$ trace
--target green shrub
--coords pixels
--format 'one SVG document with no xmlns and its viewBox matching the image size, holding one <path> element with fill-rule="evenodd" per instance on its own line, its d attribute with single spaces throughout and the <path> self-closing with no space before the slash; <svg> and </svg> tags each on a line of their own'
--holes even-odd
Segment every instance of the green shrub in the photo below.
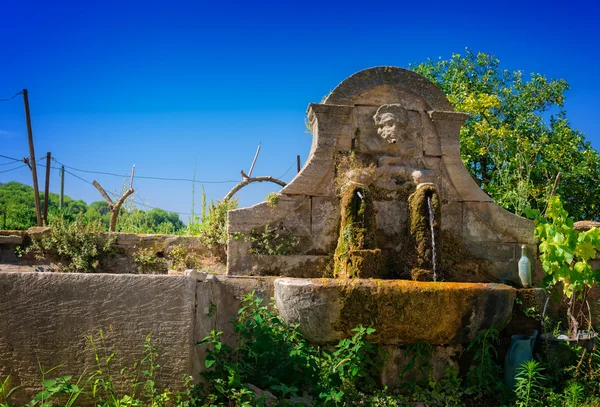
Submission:
<svg viewBox="0 0 600 407">
<path fill-rule="evenodd" d="M 260 403 L 246 385 L 250 383 L 272 393 L 282 399 L 308 392 L 315 398 L 315 405 L 323 406 L 348 405 L 363 398 L 361 391 L 371 391 L 376 389 L 374 374 L 380 364 L 377 358 L 377 349 L 364 339 L 375 330 L 369 328 L 357 327 L 352 338 L 342 340 L 333 351 L 309 345 L 301 336 L 296 325 L 289 327 L 273 309 L 262 304 L 262 300 L 252 293 L 244 296 L 241 309 L 234 323 L 234 331 L 239 337 L 238 346 L 234 349 L 220 341 L 222 333 L 213 331 L 198 344 L 207 345 L 205 365 L 207 369 L 202 375 L 208 385 L 204 392 L 204 401 L 213 405 L 256 405 L 247 403 Z"/>
<path fill-rule="evenodd" d="M 228 239 L 227 226 L 227 212 L 238 207 L 238 201 L 236 197 L 230 200 L 218 201 L 217 203 L 211 202 L 208 208 L 207 214 L 203 217 L 202 222 L 199 227 L 198 235 L 203 244 L 212 251 L 215 256 L 221 261 L 226 261 L 226 247 Z"/>
<path fill-rule="evenodd" d="M 48 235 L 33 239 L 32 244 L 26 249 L 26 253 L 33 252 L 38 260 L 57 260 L 57 264 L 53 262 L 52 267 L 59 271 L 68 272 L 94 272 L 99 265 L 102 257 L 112 254 L 112 245 L 116 239 L 113 235 L 104 233 L 102 231 L 100 222 L 84 222 L 81 213 L 72 223 L 68 223 L 62 216 L 57 218 L 50 224 L 51 229 Z"/>
</svg>

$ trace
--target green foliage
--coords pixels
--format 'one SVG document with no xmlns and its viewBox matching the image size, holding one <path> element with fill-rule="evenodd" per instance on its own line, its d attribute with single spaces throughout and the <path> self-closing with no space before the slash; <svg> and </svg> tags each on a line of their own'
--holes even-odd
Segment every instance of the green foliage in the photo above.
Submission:
<svg viewBox="0 0 600 407">
<path fill-rule="evenodd" d="M 360 400 L 360 390 L 371 390 L 375 388 L 373 373 L 378 365 L 375 347 L 365 341 L 365 337 L 375 331 L 370 328 L 357 327 L 352 338 L 342 340 L 333 351 L 310 346 L 299 334 L 297 325 L 288 327 L 278 314 L 251 293 L 243 297 L 242 306 L 234 323 L 234 331 L 238 336 L 238 345 L 233 349 L 221 341 L 222 333 L 213 331 L 198 344 L 208 344 L 205 365 L 208 370 L 202 373 L 208 387 L 205 393 L 205 402 L 214 405 L 256 405 L 251 403 L 256 401 L 246 384 L 250 383 L 271 392 L 281 398 L 309 391 L 319 402 L 320 406 L 352 405 L 351 400 Z"/>
<path fill-rule="evenodd" d="M 410 357 L 408 362 L 400 374 L 403 379 L 406 378 L 408 373 L 417 374 L 409 383 L 408 387 L 415 387 L 420 382 L 427 381 L 430 375 L 431 363 L 431 359 L 433 355 L 433 349 L 431 345 L 423 341 L 407 345 L 404 351 L 404 357 Z"/>
<path fill-rule="evenodd" d="M 506 390 L 504 385 L 501 380 L 502 374 L 502 369 L 495 361 L 497 358 L 496 346 L 500 343 L 499 332 L 494 326 L 481 333 L 472 341 L 467 345 L 467 352 L 474 352 L 474 355 L 471 368 L 467 374 L 466 378 L 467 392 L 473 395 L 475 399 L 479 399 L 486 395 L 501 393 Z"/>
<path fill-rule="evenodd" d="M 265 200 L 270 208 L 272 208 L 276 207 L 279 201 L 279 195 L 275 192 L 271 192 L 266 195 Z"/>
<path fill-rule="evenodd" d="M 292 254 L 299 242 L 298 238 L 285 233 L 285 231 L 281 228 L 273 229 L 267 224 L 263 231 L 252 230 L 249 236 L 246 236 L 246 241 L 251 243 L 250 253 L 261 255 L 281 255 Z"/>
<path fill-rule="evenodd" d="M 150 248 L 140 248 L 133 254 L 132 258 L 134 263 L 138 266 L 138 270 L 140 273 L 147 274 L 166 272 L 168 267 L 165 261 L 160 259 L 157 255 L 154 249 Z"/>
<path fill-rule="evenodd" d="M 201 263 L 197 255 L 192 252 L 188 250 L 188 248 L 182 245 L 175 245 L 168 254 L 168 258 L 172 261 L 172 268 L 179 271 L 183 271 L 186 269 L 192 269 L 199 268 Z"/>
<path fill-rule="evenodd" d="M 562 179 L 557 192 L 565 197 L 567 209 L 577 219 L 599 219 L 600 215 L 597 197 L 600 193 L 600 157 L 581 132 L 571 128 L 564 109 L 565 91 L 570 88 L 564 79 L 548 79 L 542 75 L 534 73 L 528 79 L 519 71 L 501 70 L 499 59 L 492 55 L 465 50 L 464 55 L 454 54 L 447 60 L 430 60 L 412 67 L 416 72 L 422 74 L 440 87 L 456 110 L 471 114 L 460 132 L 461 152 L 463 162 L 485 191 L 500 205 L 518 214 L 523 214 L 527 206 L 543 210 L 556 176 L 561 171 Z"/>
<path fill-rule="evenodd" d="M 12 387 L 11 384 L 11 376 L 10 373 L 7 377 L 0 381 L 0 407 L 10 407 L 8 403 L 10 398 L 12 394 L 20 388 L 20 386 Z"/>
<path fill-rule="evenodd" d="M 515 393 L 517 400 L 515 406 L 518 407 L 528 407 L 541 406 L 542 395 L 544 390 L 543 385 L 545 379 L 542 373 L 543 369 L 537 361 L 534 360 L 524 361 L 516 377 Z"/>
<path fill-rule="evenodd" d="M 190 230 L 191 234 L 197 234 L 201 240 L 213 253 L 220 261 L 225 261 L 226 257 L 226 247 L 228 239 L 227 228 L 227 212 L 237 208 L 238 204 L 237 197 L 232 199 L 223 201 L 211 202 L 208 208 L 208 212 L 203 216 L 201 224 L 196 224 L 195 230 Z"/>
<path fill-rule="evenodd" d="M 25 252 L 33 252 L 38 259 L 58 260 L 53 266 L 59 271 L 70 272 L 93 272 L 99 266 L 101 257 L 111 255 L 112 249 L 111 245 L 116 240 L 113 235 L 102 233 L 100 223 L 86 223 L 80 213 L 73 222 L 68 224 L 63 217 L 56 218 L 51 224 L 50 234 L 32 240 L 32 245 L 27 248 Z"/>
<path fill-rule="evenodd" d="M 0 184 L 0 229 L 7 229 L 24 230 L 37 225 L 35 210 L 34 195 L 33 188 L 17 182 L 11 182 L 4 184 Z M 158 208 L 145 212 L 135 208 L 133 201 L 130 205 L 122 208 L 117 227 L 117 231 L 132 233 L 157 233 L 172 234 L 179 233 L 186 228 L 176 212 L 167 212 Z M 93 223 L 101 222 L 102 230 L 108 230 L 110 218 L 110 210 L 106 201 L 95 201 L 88 206 L 83 200 L 74 200 L 65 195 L 63 208 L 59 209 L 59 194 L 49 193 L 48 220 L 50 224 L 53 219 L 62 217 L 69 223 L 74 221 L 79 214 L 83 214 L 83 218 L 86 222 Z M 39 194 L 42 203 L 44 201 L 43 194 Z M 6 213 L 6 222 L 3 220 Z"/>
<path fill-rule="evenodd" d="M 104 334 L 101 330 L 97 341 L 93 336 L 85 337 L 94 355 L 96 364 L 91 372 L 82 374 L 76 381 L 72 376 L 62 376 L 55 378 L 48 378 L 49 373 L 63 366 L 57 366 L 45 371 L 40 365 L 41 379 L 40 384 L 41 389 L 26 406 L 35 407 L 70 407 L 80 405 L 79 397 L 87 399 L 85 405 L 92 405 L 96 407 L 165 407 L 169 406 L 188 407 L 197 406 L 197 400 L 191 377 L 182 377 L 182 387 L 176 391 L 168 389 L 160 389 L 156 382 L 156 372 L 161 368 L 157 362 L 158 354 L 156 347 L 152 344 L 151 335 L 147 336 L 144 342 L 144 351 L 142 359 L 131 367 L 115 367 L 114 364 L 119 354 L 108 346 Z M 10 397 L 19 387 L 10 389 L 10 375 L 1 383 L 0 392 L 0 407 L 16 407 L 8 401 Z M 126 382 L 127 386 L 117 386 L 116 379 L 121 383 Z"/>
<path fill-rule="evenodd" d="M 579 324 L 574 311 L 576 297 L 582 297 L 586 290 L 592 287 L 598 280 L 600 276 L 600 270 L 592 270 L 589 260 L 594 259 L 600 246 L 600 229 L 596 228 L 581 232 L 574 229 L 574 222 L 565 209 L 559 196 L 554 196 L 549 200 L 545 218 L 538 211 L 534 210 L 528 212 L 535 220 L 535 236 L 540 242 L 539 246 L 540 258 L 545 275 L 543 279 L 544 285 L 549 289 L 561 288 L 562 292 L 569 300 L 569 306 L 567 310 L 569 318 L 569 331 L 572 338 L 576 335 Z"/>
<path fill-rule="evenodd" d="M 458 376 L 458 372 L 451 369 L 446 369 L 444 376 L 439 380 L 430 379 L 426 387 L 417 386 L 413 392 L 412 397 L 413 400 L 423 402 L 428 406 L 457 407 L 462 407 L 466 405 L 464 399 L 465 392 L 462 388 L 462 382 Z"/>
</svg>

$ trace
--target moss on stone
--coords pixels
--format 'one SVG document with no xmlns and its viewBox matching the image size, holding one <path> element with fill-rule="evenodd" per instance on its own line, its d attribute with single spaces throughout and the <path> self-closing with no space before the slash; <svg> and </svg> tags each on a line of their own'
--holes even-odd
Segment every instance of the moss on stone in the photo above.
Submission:
<svg viewBox="0 0 600 407">
<path fill-rule="evenodd" d="M 504 299 L 512 304 L 514 294 L 509 287 L 493 284 L 451 283 L 439 283 L 398 280 L 357 279 L 339 280 L 324 280 L 319 280 L 323 285 L 339 292 L 340 304 L 340 317 L 333 328 L 350 335 L 353 328 L 359 325 L 376 327 L 376 331 L 370 339 L 376 343 L 390 344 L 395 343 L 414 343 L 420 341 L 426 341 L 432 344 L 443 344 L 465 342 L 472 339 L 481 330 L 504 321 L 498 321 L 504 318 L 488 310 L 487 302 L 491 306 Z M 477 310 L 475 317 L 472 310 Z"/>
<path fill-rule="evenodd" d="M 367 187 L 354 185 L 344 188 L 341 197 L 341 217 L 338 243 L 334 255 L 334 276 L 341 278 L 375 277 L 381 265 L 381 252 L 376 246 L 376 232 L 375 215 L 370 192 Z"/>
<path fill-rule="evenodd" d="M 433 243 L 435 242 L 435 247 L 440 248 L 440 239 L 441 213 L 439 198 L 434 186 L 424 185 L 417 189 L 408 199 L 409 207 L 409 228 L 410 234 L 414 240 L 416 252 L 416 269 L 432 270 L 434 266 L 433 261 Z M 428 200 L 431 201 L 432 209 L 434 215 L 433 224 L 433 240 L 432 238 Z M 437 258 L 435 266 L 439 271 L 440 255 L 440 250 L 437 250 Z M 418 273 L 421 278 L 424 273 Z"/>
</svg>

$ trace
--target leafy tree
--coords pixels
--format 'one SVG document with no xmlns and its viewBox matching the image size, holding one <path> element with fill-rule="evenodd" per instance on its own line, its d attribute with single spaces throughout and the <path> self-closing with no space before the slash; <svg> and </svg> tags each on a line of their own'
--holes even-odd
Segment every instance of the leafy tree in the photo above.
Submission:
<svg viewBox="0 0 600 407">
<path fill-rule="evenodd" d="M 562 173 L 557 192 L 563 197 L 565 208 L 577 219 L 600 219 L 600 209 L 596 199 L 600 194 L 600 157 L 581 132 L 571 127 L 564 109 L 565 92 L 570 88 L 564 79 L 549 79 L 535 72 L 526 79 L 521 71 L 501 70 L 499 61 L 495 56 L 466 50 L 465 55 L 455 54 L 448 60 L 429 60 L 413 67 L 414 71 L 423 75 L 438 85 L 444 92 L 456 110 L 469 113 L 470 117 L 462 128 L 460 136 L 462 160 L 483 189 L 499 204 L 509 210 L 522 215 L 527 206 L 541 210 L 545 208 L 557 174 Z"/>
</svg>

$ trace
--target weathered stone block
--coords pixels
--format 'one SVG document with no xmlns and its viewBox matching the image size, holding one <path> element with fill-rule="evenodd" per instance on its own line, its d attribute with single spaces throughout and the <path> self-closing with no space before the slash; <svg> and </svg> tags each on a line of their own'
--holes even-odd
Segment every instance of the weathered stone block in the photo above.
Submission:
<svg viewBox="0 0 600 407">
<path fill-rule="evenodd" d="M 264 229 L 266 223 L 274 227 L 281 223 L 283 223 L 287 232 L 292 235 L 297 236 L 310 236 L 310 198 L 306 196 L 280 194 L 277 204 L 271 207 L 266 201 L 250 207 L 228 211 L 228 233 L 232 233 L 239 232 L 247 234 L 254 229 Z"/>
<path fill-rule="evenodd" d="M 7 236 L 0 236 L 0 245 L 19 245 L 23 243 L 23 237 L 16 235 L 9 235 Z"/>
<path fill-rule="evenodd" d="M 463 204 L 460 202 L 450 202 L 441 206 L 441 219 L 442 217 L 441 228 L 442 230 L 449 231 L 456 237 L 460 239 L 462 238 L 463 230 Z"/>
<path fill-rule="evenodd" d="M 338 234 L 337 234 L 340 217 L 339 201 L 337 198 L 321 197 L 311 197 L 311 244 L 308 251 L 312 253 L 327 254 L 334 250 L 337 240 Z"/>
<path fill-rule="evenodd" d="M 257 255 L 248 253 L 240 256 L 234 262 L 228 263 L 227 275 L 232 276 L 236 275 L 243 276 L 285 276 L 311 278 L 322 277 L 327 269 L 331 257 L 323 255 Z"/>
<path fill-rule="evenodd" d="M 374 205 L 376 213 L 376 222 L 378 233 L 383 233 L 392 236 L 394 235 L 399 236 L 405 233 L 407 228 L 408 212 L 408 203 L 400 201 L 375 201 Z"/>
<path fill-rule="evenodd" d="M 532 221 L 513 214 L 509 212 L 492 202 L 487 203 L 477 202 L 472 202 L 464 206 L 465 210 L 463 217 L 465 225 L 465 238 L 475 241 L 495 241 L 514 242 L 532 244 L 536 244 L 536 240 L 533 235 L 534 229 Z"/>
<path fill-rule="evenodd" d="M 85 366 L 95 366 L 94 353 L 86 344 L 86 336 L 98 337 L 100 330 L 104 332 L 106 346 L 118 351 L 113 363 L 116 372 L 121 367 L 130 367 L 143 358 L 145 336 L 151 334 L 153 343 L 158 349 L 161 368 L 157 373 L 157 383 L 174 389 L 179 387 L 181 374 L 196 374 L 192 369 L 192 356 L 195 340 L 193 336 L 195 315 L 196 281 L 185 276 L 146 276 L 56 273 L 0 273 L 0 313 L 4 325 L 0 332 L 0 378 L 11 374 L 12 384 L 22 386 L 13 401 L 17 403 L 31 399 L 32 394 L 39 390 L 40 376 L 39 365 L 44 369 L 62 366 L 52 373 L 56 376 L 69 374 L 77 377 L 82 374 Z M 105 346 L 98 341 L 97 346 Z"/>
</svg>

